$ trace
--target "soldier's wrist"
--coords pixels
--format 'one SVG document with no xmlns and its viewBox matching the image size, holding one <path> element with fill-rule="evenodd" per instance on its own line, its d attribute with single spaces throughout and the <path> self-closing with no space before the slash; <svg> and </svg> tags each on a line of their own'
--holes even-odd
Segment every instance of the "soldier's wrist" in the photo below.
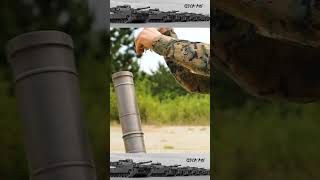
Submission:
<svg viewBox="0 0 320 180">
<path fill-rule="evenodd" d="M 170 48 L 170 43 L 174 38 L 168 36 L 162 35 L 159 36 L 159 37 L 154 40 L 152 46 L 152 50 L 161 55 L 165 56 L 167 55 Z"/>
<path fill-rule="evenodd" d="M 162 34 L 166 36 L 172 37 L 173 38 L 177 38 L 177 34 L 174 32 L 173 28 L 159 28 L 158 31 Z"/>
</svg>

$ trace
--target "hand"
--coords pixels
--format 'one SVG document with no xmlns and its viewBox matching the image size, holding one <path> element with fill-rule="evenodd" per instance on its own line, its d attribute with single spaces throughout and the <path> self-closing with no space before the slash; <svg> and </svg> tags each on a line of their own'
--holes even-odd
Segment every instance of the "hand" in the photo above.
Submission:
<svg viewBox="0 0 320 180">
<path fill-rule="evenodd" d="M 173 29 L 171 28 L 159 28 L 158 30 L 160 33 L 165 35 L 168 31 L 173 31 Z"/>
<path fill-rule="evenodd" d="M 173 28 L 159 28 L 158 31 L 162 34 L 166 36 L 172 37 L 173 38 L 177 38 L 177 34 L 174 32 Z"/>
<path fill-rule="evenodd" d="M 145 50 L 151 49 L 154 42 L 155 41 L 161 37 L 159 36 L 164 36 L 155 28 L 145 28 L 138 36 L 135 41 L 135 47 L 137 55 L 141 55 L 144 51 Z"/>
</svg>

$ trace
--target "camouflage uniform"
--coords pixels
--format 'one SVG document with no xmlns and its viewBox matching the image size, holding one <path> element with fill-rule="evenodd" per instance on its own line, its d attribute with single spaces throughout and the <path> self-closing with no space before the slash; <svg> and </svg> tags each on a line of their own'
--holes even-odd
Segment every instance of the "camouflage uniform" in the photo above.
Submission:
<svg viewBox="0 0 320 180">
<path fill-rule="evenodd" d="M 176 34 L 172 30 L 165 32 L 165 35 L 173 37 L 172 39 L 168 40 L 161 37 L 153 43 L 153 51 L 161 55 L 165 58 L 167 64 L 171 72 L 175 78 L 181 85 L 183 87 L 190 92 L 206 93 L 210 93 L 210 45 L 202 43 L 196 42 L 192 42 L 184 40 L 178 40 Z"/>
<path fill-rule="evenodd" d="M 216 8 L 230 15 L 254 25 L 256 30 L 256 33 L 273 39 L 284 40 L 288 41 L 291 43 L 298 43 L 298 44 L 316 47 L 320 47 L 320 4 L 319 0 L 248 0 L 215 0 L 211 5 L 212 9 Z M 213 18 L 211 19 L 217 20 Z"/>
<path fill-rule="evenodd" d="M 310 46 L 305 46 L 287 41 L 267 37 L 261 34 L 255 25 L 219 10 L 215 10 L 212 15 L 214 20 L 212 28 L 214 39 L 214 45 L 212 48 L 213 54 L 211 62 L 216 69 L 221 70 L 232 79 L 241 87 L 253 95 L 273 100 L 282 100 L 303 103 L 311 102 L 320 99 L 320 78 L 320 73 L 319 69 L 320 65 L 320 53 L 319 48 L 315 48 Z"/>
</svg>

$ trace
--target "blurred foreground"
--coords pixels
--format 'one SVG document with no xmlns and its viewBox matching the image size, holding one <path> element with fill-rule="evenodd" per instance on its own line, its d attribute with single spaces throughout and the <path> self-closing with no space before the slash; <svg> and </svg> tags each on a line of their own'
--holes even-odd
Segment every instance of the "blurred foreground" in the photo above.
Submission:
<svg viewBox="0 0 320 180">
<path fill-rule="evenodd" d="M 311 179 L 320 180 L 320 141 L 317 140 L 320 138 L 320 103 L 302 104 L 297 104 L 282 102 L 272 102 L 250 96 L 229 79 L 217 73 L 215 80 L 214 107 L 214 122 L 212 122 L 214 129 L 211 135 L 213 146 L 215 147 L 212 152 L 214 155 L 214 170 L 216 179 L 233 180 L 276 180 L 293 179 L 298 180 Z"/>
</svg>

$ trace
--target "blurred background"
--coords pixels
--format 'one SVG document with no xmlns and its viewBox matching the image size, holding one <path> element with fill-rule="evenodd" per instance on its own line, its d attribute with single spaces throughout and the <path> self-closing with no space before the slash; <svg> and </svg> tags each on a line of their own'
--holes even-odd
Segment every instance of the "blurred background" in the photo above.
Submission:
<svg viewBox="0 0 320 180">
<path fill-rule="evenodd" d="M 107 94 L 105 89 L 108 87 L 107 80 L 108 73 L 107 68 L 107 59 L 109 39 L 107 31 L 106 18 L 101 10 L 108 9 L 104 5 L 108 2 L 91 0 L 90 1 L 82 0 L 49 0 L 45 1 L 39 0 L 2 0 L 0 3 L 0 20 L 1 24 L 0 33 L 0 130 L 0 180 L 18 180 L 29 179 L 26 155 L 24 151 L 22 127 L 14 93 L 14 87 L 12 74 L 9 66 L 6 61 L 5 50 L 5 46 L 8 40 L 20 34 L 37 30 L 59 30 L 67 33 L 71 35 L 74 41 L 75 47 L 76 62 L 80 75 L 81 95 L 85 111 L 84 113 L 94 154 L 95 159 L 97 166 L 99 179 L 105 179 L 106 151 L 105 145 L 106 129 L 106 106 Z"/>
<path fill-rule="evenodd" d="M 135 37 L 142 29 L 111 28 L 110 32 L 111 50 L 110 56 L 111 62 L 111 72 L 113 73 L 122 70 L 130 70 L 134 75 L 136 94 L 143 128 L 145 136 L 147 152 L 210 152 L 210 95 L 189 93 L 178 84 L 167 67 L 163 58 L 155 53 L 150 51 L 146 51 L 141 58 L 136 57 L 134 46 L 134 41 Z M 124 150 L 118 114 L 116 98 L 112 83 L 110 86 L 110 111 L 111 137 L 110 152 L 124 152 Z M 200 40 L 210 41 L 210 30 L 208 29 L 186 40 L 195 41 L 195 36 Z M 197 31 L 191 28 L 175 29 L 179 38 L 185 39 L 188 34 Z"/>
<path fill-rule="evenodd" d="M 212 140 L 213 154 L 212 159 L 215 179 L 234 180 L 276 180 L 293 179 L 297 180 L 312 179 L 320 179 L 320 155 L 319 151 L 320 147 L 320 133 L 319 129 L 320 125 L 320 103 L 314 103 L 303 105 L 280 102 L 272 102 L 257 98 L 249 95 L 237 86 L 233 81 L 217 71 L 214 77 L 214 89 L 212 94 L 213 98 L 213 119 L 212 126 L 214 129 L 211 135 Z"/>
</svg>

